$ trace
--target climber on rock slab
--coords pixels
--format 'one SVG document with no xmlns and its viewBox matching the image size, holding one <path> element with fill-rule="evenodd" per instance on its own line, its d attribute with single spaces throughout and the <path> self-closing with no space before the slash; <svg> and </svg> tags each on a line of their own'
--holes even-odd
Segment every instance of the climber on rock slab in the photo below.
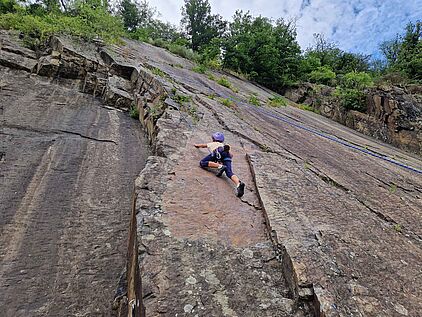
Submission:
<svg viewBox="0 0 422 317">
<path fill-rule="evenodd" d="M 245 185 L 232 171 L 232 167 L 231 167 L 233 155 L 230 151 L 230 145 L 224 143 L 224 134 L 220 132 L 217 132 L 212 135 L 212 142 L 204 144 L 193 144 L 197 148 L 206 148 L 209 150 L 210 154 L 203 158 L 200 162 L 200 167 L 205 168 L 214 168 L 218 169 L 216 176 L 221 177 L 225 173 L 232 181 L 236 186 L 236 196 L 240 198 L 244 195 Z"/>
</svg>

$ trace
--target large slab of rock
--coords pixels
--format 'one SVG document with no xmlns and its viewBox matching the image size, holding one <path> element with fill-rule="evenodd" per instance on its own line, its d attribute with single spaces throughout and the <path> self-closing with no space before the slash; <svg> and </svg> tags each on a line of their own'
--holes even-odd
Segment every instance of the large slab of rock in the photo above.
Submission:
<svg viewBox="0 0 422 317">
<path fill-rule="evenodd" d="M 321 313 L 325 316 L 417 316 L 422 308 L 420 300 L 422 280 L 420 273 L 420 264 L 422 260 L 422 242 L 419 236 L 403 232 L 386 218 L 382 217 L 352 194 L 342 188 L 328 184 L 305 166 L 272 153 L 251 154 L 250 161 L 255 173 L 256 185 L 268 219 L 268 224 L 278 243 L 285 253 L 285 275 L 295 287 L 294 292 L 300 297 L 304 289 L 311 287 L 320 306 Z"/>
</svg>

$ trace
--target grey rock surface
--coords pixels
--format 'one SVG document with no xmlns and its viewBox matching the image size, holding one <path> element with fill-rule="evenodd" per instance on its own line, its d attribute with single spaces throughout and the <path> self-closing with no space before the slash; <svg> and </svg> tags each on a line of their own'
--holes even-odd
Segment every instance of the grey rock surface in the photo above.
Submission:
<svg viewBox="0 0 422 317">
<path fill-rule="evenodd" d="M 25 78 L 42 82 L 59 96 L 59 92 L 77 90 L 98 96 L 118 107 L 127 108 L 129 102 L 119 103 L 107 95 L 108 91 L 124 92 L 130 101 L 139 111 L 139 120 L 154 150 L 135 183 L 139 251 L 143 289 L 143 301 L 148 316 L 343 316 L 417 316 L 421 310 L 421 295 L 420 264 L 422 260 L 421 236 L 422 205 L 421 160 L 398 149 L 352 130 L 321 116 L 289 106 L 272 109 L 267 104 L 272 92 L 223 72 L 209 71 L 208 76 L 192 72 L 193 64 L 160 48 L 127 40 L 124 46 L 96 47 L 85 53 L 75 45 L 56 37 L 52 53 L 38 62 L 44 65 L 50 60 L 58 60 L 61 71 L 53 69 L 45 74 L 54 77 L 53 81 L 18 73 Z M 234 155 L 233 169 L 247 185 L 245 195 L 239 200 L 234 194 L 234 187 L 227 178 L 216 178 L 213 173 L 199 168 L 197 163 L 208 152 L 194 148 L 192 144 L 207 142 L 214 131 L 223 131 Z M 66 128 L 53 126 L 54 131 L 71 131 L 75 138 L 95 137 L 110 147 L 123 142 L 100 130 L 98 135 L 87 134 L 92 130 L 70 130 L 70 119 L 60 121 Z M 124 156 L 121 168 L 132 171 L 142 165 Z M 223 87 L 215 81 L 224 75 L 230 82 L 231 88 Z M 113 127 L 113 120 L 94 121 L 97 126 Z M 261 106 L 250 105 L 248 101 L 252 93 L 260 102 Z M 73 104 L 56 108 L 61 112 L 76 108 Z M 67 65 L 75 66 L 68 74 L 61 72 Z M 38 130 L 51 121 L 41 121 L 35 125 Z M 120 111 L 106 107 L 107 111 L 122 115 Z M 6 99 L 10 97 L 6 87 L 2 92 Z M 92 98 L 76 92 L 78 98 Z M 120 198 L 130 200 L 127 193 Z"/>
<path fill-rule="evenodd" d="M 107 109 L 101 101 L 89 95 L 78 92 L 78 85 L 68 88 L 55 81 L 0 66 L 0 133 L 1 171 L 0 210 L 0 316 L 111 316 L 111 305 L 119 277 L 126 261 L 127 233 L 134 179 L 142 169 L 149 152 L 147 142 L 137 121 L 117 109 Z"/>
</svg>

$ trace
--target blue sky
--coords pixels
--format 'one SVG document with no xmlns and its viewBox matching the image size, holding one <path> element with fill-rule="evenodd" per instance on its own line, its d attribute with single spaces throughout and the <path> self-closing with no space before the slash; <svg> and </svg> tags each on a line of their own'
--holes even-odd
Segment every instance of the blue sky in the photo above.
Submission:
<svg viewBox="0 0 422 317">
<path fill-rule="evenodd" d="M 313 44 L 313 33 L 323 33 L 327 39 L 336 43 L 342 50 L 377 55 L 379 43 L 393 38 L 398 33 L 402 33 L 406 24 L 410 21 L 422 20 L 422 0 L 329 0 L 242 0 L 209 0 L 213 13 L 219 13 L 229 21 L 237 9 L 248 10 L 255 16 L 260 15 L 273 18 L 296 19 L 297 31 L 297 39 L 302 48 L 305 49 Z M 178 25 L 181 18 L 181 8 L 184 0 L 149 0 L 149 3 L 159 11 L 162 19 Z"/>
</svg>

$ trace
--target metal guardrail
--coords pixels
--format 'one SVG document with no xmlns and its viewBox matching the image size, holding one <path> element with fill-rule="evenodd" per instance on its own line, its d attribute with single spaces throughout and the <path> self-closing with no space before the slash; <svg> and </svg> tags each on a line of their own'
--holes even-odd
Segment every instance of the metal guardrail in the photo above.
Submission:
<svg viewBox="0 0 422 317">
<path fill-rule="evenodd" d="M 137 197 L 134 189 L 132 196 L 132 200 L 131 215 L 129 229 L 128 249 L 127 258 L 127 287 L 128 309 L 128 317 L 145 317 L 145 311 L 142 300 L 142 288 L 139 265 L 138 258 L 138 247 L 137 230 L 136 207 L 136 203 Z"/>
</svg>

